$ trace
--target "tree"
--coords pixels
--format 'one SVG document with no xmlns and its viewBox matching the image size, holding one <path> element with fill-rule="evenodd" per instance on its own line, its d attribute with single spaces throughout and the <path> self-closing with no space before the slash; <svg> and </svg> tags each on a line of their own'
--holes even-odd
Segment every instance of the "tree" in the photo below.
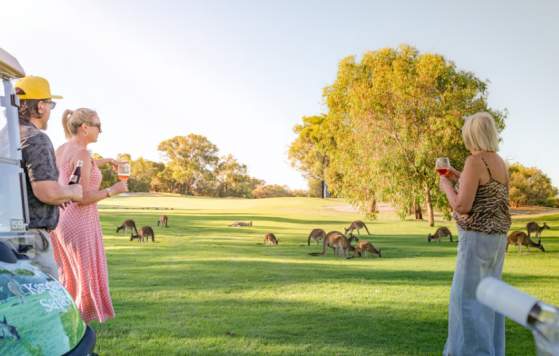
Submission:
<svg viewBox="0 0 559 356">
<path fill-rule="evenodd" d="M 103 189 L 110 187 L 115 184 L 118 180 L 118 179 L 117 175 L 112 166 L 113 165 L 107 164 L 105 164 L 98 167 L 100 170 L 102 175 L 102 179 L 100 188 Z M 94 160 L 98 160 L 103 158 L 100 154 L 94 153 L 93 152 L 92 157 Z"/>
<path fill-rule="evenodd" d="M 219 161 L 218 152 L 217 147 L 213 144 L 204 136 L 194 134 L 190 134 L 186 136 L 178 136 L 164 141 L 159 144 L 158 148 L 164 155 L 167 162 L 164 171 L 157 175 L 160 181 L 174 192 L 185 194 L 198 195 L 208 195 L 215 184 L 215 180 L 214 171 Z"/>
<path fill-rule="evenodd" d="M 136 160 L 130 161 L 131 167 L 131 174 L 130 178 L 128 182 L 129 191 L 134 192 L 149 192 L 151 189 L 152 181 L 157 174 L 163 171 L 165 167 L 163 163 L 156 162 L 145 159 L 141 157 Z"/>
<path fill-rule="evenodd" d="M 512 206 L 517 207 L 521 205 L 534 205 L 555 206 L 557 202 L 558 189 L 552 185 L 550 178 L 539 169 L 532 167 L 526 167 L 516 162 L 509 167 L 510 187 L 509 198 Z"/>
<path fill-rule="evenodd" d="M 229 154 L 222 158 L 219 162 L 215 170 L 216 184 L 214 195 L 220 197 L 225 197 L 229 196 L 234 197 L 243 197 L 248 198 L 252 196 L 252 191 L 259 185 L 263 184 L 263 181 L 250 177 L 247 172 L 247 166 L 238 162 L 233 156 Z"/>
<path fill-rule="evenodd" d="M 307 179 L 308 186 L 308 190 L 307 192 L 309 197 L 316 197 L 318 198 L 323 197 L 324 188 L 323 185 L 323 181 L 309 177 Z"/>
<path fill-rule="evenodd" d="M 326 148 L 327 142 L 322 125 L 325 119 L 324 115 L 320 116 L 302 117 L 303 125 L 295 125 L 294 132 L 299 136 L 291 143 L 288 153 L 292 166 L 302 172 L 309 182 L 314 181 L 320 182 L 320 196 L 324 198 L 327 189 L 325 185 L 325 170 L 328 165 L 328 157 L 326 153 Z"/>
<path fill-rule="evenodd" d="M 328 112 L 320 124 L 320 152 L 329 158 L 324 175 L 328 185 L 336 195 L 346 197 L 370 214 L 374 214 L 377 199 L 389 200 L 399 208 L 402 217 L 406 216 L 412 207 L 426 205 L 430 226 L 434 224 L 434 207 L 447 209 L 446 200 L 437 188 L 438 179 L 434 171 L 435 157 L 448 156 L 456 168 L 460 169 L 468 153 L 462 142 L 461 131 L 464 117 L 479 111 L 489 111 L 495 116 L 499 130 L 503 130 L 505 114 L 489 108 L 487 104 L 487 83 L 475 77 L 472 73 L 458 70 L 453 63 L 436 54 L 420 54 L 415 48 L 404 45 L 396 49 L 387 48 L 365 53 L 359 64 L 352 55 L 340 61 L 337 77 L 333 84 L 323 89 Z"/>
<path fill-rule="evenodd" d="M 286 186 L 276 185 L 268 185 L 262 184 L 264 185 L 260 185 L 253 190 L 252 195 L 253 197 L 258 199 L 261 198 L 284 197 L 288 197 L 293 196 L 289 190 Z"/>
</svg>

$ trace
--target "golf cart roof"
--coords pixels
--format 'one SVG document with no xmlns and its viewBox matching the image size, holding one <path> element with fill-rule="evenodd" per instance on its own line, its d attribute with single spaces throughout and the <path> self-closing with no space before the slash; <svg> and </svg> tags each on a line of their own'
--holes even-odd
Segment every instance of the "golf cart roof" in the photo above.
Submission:
<svg viewBox="0 0 559 356">
<path fill-rule="evenodd" d="M 12 79 L 24 77 L 25 73 L 22 67 L 17 60 L 17 59 L 1 48 L 0 49 L 0 77 L 6 79 Z"/>
</svg>

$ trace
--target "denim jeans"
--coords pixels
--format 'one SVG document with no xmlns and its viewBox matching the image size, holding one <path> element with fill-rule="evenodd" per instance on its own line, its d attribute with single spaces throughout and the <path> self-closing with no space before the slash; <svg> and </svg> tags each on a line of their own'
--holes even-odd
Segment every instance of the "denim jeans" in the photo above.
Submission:
<svg viewBox="0 0 559 356">
<path fill-rule="evenodd" d="M 483 277 L 491 276 L 500 279 L 502 271 L 507 239 L 506 234 L 488 234 L 479 232 L 459 230 L 459 239 L 456 265 L 451 288 L 448 312 L 448 337 L 444 348 L 443 355 L 448 356 L 482 355 L 501 356 L 505 355 L 505 328 L 504 317 L 478 302 L 476 298 L 476 288 Z"/>
</svg>

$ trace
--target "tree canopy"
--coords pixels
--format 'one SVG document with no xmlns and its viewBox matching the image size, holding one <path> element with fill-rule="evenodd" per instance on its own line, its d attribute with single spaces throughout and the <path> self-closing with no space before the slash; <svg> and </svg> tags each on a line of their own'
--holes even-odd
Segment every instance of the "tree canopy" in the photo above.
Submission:
<svg viewBox="0 0 559 356">
<path fill-rule="evenodd" d="M 488 111 L 495 117 L 500 131 L 504 128 L 505 113 L 490 108 L 487 103 L 487 83 L 477 78 L 473 73 L 457 69 L 454 63 L 437 54 L 421 53 L 411 46 L 403 45 L 396 49 L 386 48 L 365 53 L 359 62 L 353 55 L 340 61 L 335 81 L 324 89 L 323 95 L 328 110 L 320 122 L 309 125 L 307 116 L 295 130 L 299 135 L 290 148 L 298 152 L 302 141 L 308 146 L 303 150 L 316 156 L 326 156 L 328 163 L 324 169 L 324 178 L 333 194 L 347 198 L 367 212 L 374 213 L 376 201 L 380 199 L 392 202 L 405 215 L 414 205 L 427 205 L 429 220 L 433 225 L 433 207 L 445 208 L 447 202 L 437 188 L 438 180 L 434 166 L 436 158 L 442 156 L 450 157 L 453 166 L 460 169 L 468 153 L 462 142 L 461 129 L 464 117 L 480 111 Z M 310 174 L 312 170 L 306 155 L 293 155 L 294 165 Z"/>
<path fill-rule="evenodd" d="M 534 167 L 526 167 L 516 162 L 509 167 L 510 187 L 509 198 L 513 206 L 517 207 L 521 205 L 530 205 L 559 206 L 559 201 L 557 197 L 558 193 L 558 189 L 552 185 L 550 178 L 540 170 Z"/>
</svg>

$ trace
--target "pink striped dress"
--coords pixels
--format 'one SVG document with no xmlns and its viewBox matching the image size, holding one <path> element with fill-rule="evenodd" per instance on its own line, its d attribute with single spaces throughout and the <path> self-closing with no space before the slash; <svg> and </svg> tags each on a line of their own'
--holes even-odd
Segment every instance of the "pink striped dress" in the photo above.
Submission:
<svg viewBox="0 0 559 356">
<path fill-rule="evenodd" d="M 103 322 L 115 315 L 109 291 L 108 280 L 108 271 L 99 216 L 96 203 L 85 205 L 80 205 L 73 203 L 60 211 L 60 219 L 56 230 L 52 232 L 52 240 L 55 258 L 59 266 L 59 279 L 74 299 L 83 319 L 87 323 L 93 320 Z M 83 187 L 83 191 L 98 190 L 102 179 L 102 174 L 93 162 L 88 186 Z M 73 170 L 73 162 L 65 162 L 59 167 L 60 173 L 59 183 L 66 185 Z"/>
</svg>

